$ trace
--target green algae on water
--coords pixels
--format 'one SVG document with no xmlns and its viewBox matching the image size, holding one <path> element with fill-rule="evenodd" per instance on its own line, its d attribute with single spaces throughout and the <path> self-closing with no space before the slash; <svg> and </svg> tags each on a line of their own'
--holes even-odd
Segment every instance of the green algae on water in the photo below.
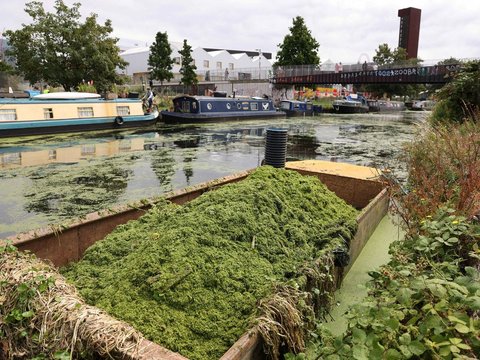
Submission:
<svg viewBox="0 0 480 360">
<path fill-rule="evenodd" d="M 64 274 L 73 282 L 88 302 L 133 325 L 153 341 L 190 359 L 218 359 L 246 331 L 251 327 L 256 316 L 259 301 L 272 295 L 276 285 L 293 281 L 300 276 L 300 271 L 327 252 L 344 245 L 355 233 L 357 211 L 327 189 L 318 179 L 301 175 L 293 171 L 262 166 L 243 181 L 223 186 L 207 193 L 183 206 L 161 202 L 140 219 L 120 226 L 103 240 L 89 248 L 81 261 L 64 270 Z"/>
</svg>

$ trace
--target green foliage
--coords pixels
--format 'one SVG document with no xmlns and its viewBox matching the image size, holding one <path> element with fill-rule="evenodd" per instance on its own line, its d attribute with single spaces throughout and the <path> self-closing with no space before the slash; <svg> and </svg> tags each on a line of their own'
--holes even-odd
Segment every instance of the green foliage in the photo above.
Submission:
<svg viewBox="0 0 480 360">
<path fill-rule="evenodd" d="M 414 58 L 408 60 L 406 50 L 400 47 L 393 50 L 385 43 L 384 44 L 380 44 L 372 60 L 380 67 L 387 68 L 398 66 L 416 66 L 421 63 L 421 60 Z M 364 86 L 364 90 L 371 93 L 375 96 L 380 97 L 386 97 L 390 98 L 394 95 L 401 96 L 407 96 L 411 98 L 416 98 L 421 91 L 425 89 L 424 85 L 377 84 L 373 84 Z"/>
<path fill-rule="evenodd" d="M 151 72 L 151 78 L 161 81 L 162 86 L 164 81 L 168 81 L 173 78 L 172 68 L 173 66 L 173 59 L 171 58 L 172 50 L 168 41 L 168 37 L 167 33 L 157 32 L 156 36 L 155 41 L 150 47 L 150 52 L 148 60 L 149 69 Z"/>
<path fill-rule="evenodd" d="M 480 309 L 480 273 L 476 267 L 460 267 L 458 263 L 462 247 L 473 249 L 480 236 L 478 227 L 466 221 L 464 217 L 455 215 L 453 209 L 441 208 L 434 216 L 422 221 L 420 235 L 393 244 L 391 251 L 393 255 L 390 263 L 371 273 L 370 294 L 361 304 L 354 305 L 348 314 L 349 326 L 347 333 L 337 338 L 332 337 L 321 325 L 318 329 L 321 339 L 316 345 L 316 355 L 323 359 L 431 359 L 474 358 L 480 351 L 480 321 L 476 315 Z"/>
<path fill-rule="evenodd" d="M 475 118 L 478 122 L 478 112 L 480 108 L 480 61 L 476 60 L 462 64 L 461 69 L 452 75 L 454 78 L 438 91 L 437 96 L 439 102 L 435 108 L 431 118 L 432 122 L 436 123 L 455 122 L 463 122 L 467 118 Z"/>
<path fill-rule="evenodd" d="M 0 61 L 0 72 L 12 73 L 13 69 L 10 65 L 3 61 Z"/>
<path fill-rule="evenodd" d="M 124 69 L 127 63 L 120 58 L 117 43 L 118 39 L 109 37 L 112 31 L 111 21 L 107 20 L 104 25 L 97 24 L 97 15 L 93 14 L 86 18 L 84 23 L 80 22 L 80 3 L 76 3 L 70 8 L 61 0 L 55 0 L 55 13 L 49 13 L 44 10 L 42 2 L 34 1 L 27 3 L 25 11 L 33 19 L 33 23 L 25 26 L 21 29 L 16 31 L 8 30 L 4 34 L 12 48 L 10 53 L 15 59 L 18 69 L 30 83 L 46 82 L 54 86 L 61 85 L 68 92 L 84 81 L 93 80 L 96 87 L 99 91 L 107 91 L 111 85 L 120 80 L 116 74 L 116 68 Z"/>
<path fill-rule="evenodd" d="M 317 65 L 321 62 L 318 53 L 319 44 L 313 37 L 310 31 L 305 24 L 304 19 L 300 16 L 293 19 L 293 25 L 289 29 L 291 34 L 287 34 L 284 38 L 283 43 L 277 45 L 280 49 L 277 54 L 275 66 L 302 65 Z"/>
<path fill-rule="evenodd" d="M 191 54 L 192 50 L 191 46 L 187 44 L 187 40 L 184 38 L 183 46 L 182 50 L 178 51 L 181 56 L 182 66 L 180 70 L 180 73 L 182 76 L 180 83 L 188 86 L 192 86 L 198 84 L 198 79 L 195 70 L 197 69 L 195 65 Z"/>
<path fill-rule="evenodd" d="M 345 247 L 355 232 L 357 211 L 338 198 L 314 177 L 306 177 L 294 172 L 265 166 L 258 169 L 246 179 L 211 191 L 183 206 L 160 203 L 142 218 L 119 227 L 111 234 L 88 249 L 83 259 L 64 272 L 75 284 L 87 301 L 130 323 L 154 341 L 191 359 L 218 359 L 254 323 L 259 300 L 270 297 L 278 284 L 285 284 L 296 290 L 314 283 L 311 293 L 304 293 L 296 307 L 311 315 L 313 306 L 321 302 L 319 310 L 326 309 L 325 297 L 331 296 L 327 289 L 320 288 L 314 280 L 332 277 L 328 270 L 328 263 L 315 261 L 336 249 Z M 304 326 L 296 328 L 306 332 L 309 321 L 306 317 L 301 319 Z M 311 274 L 322 271 L 317 278 Z"/>
</svg>

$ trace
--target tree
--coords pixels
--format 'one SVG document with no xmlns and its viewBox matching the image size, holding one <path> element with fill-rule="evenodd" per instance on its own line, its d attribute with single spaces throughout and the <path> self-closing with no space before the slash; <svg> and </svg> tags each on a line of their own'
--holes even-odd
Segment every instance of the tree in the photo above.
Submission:
<svg viewBox="0 0 480 360">
<path fill-rule="evenodd" d="M 462 64 L 460 70 L 454 74 L 452 80 L 437 92 L 437 98 L 439 102 L 435 107 L 432 117 L 433 121 L 448 122 L 448 121 L 457 122 L 461 122 L 466 118 L 478 118 L 480 107 L 480 60 L 475 60 Z"/>
<path fill-rule="evenodd" d="M 181 61 L 182 65 L 180 71 L 180 73 L 182 76 L 180 83 L 188 86 L 192 86 L 198 84 L 198 79 L 195 70 L 197 69 L 195 65 L 191 54 L 192 48 L 187 44 L 187 40 L 184 38 L 183 46 L 182 50 L 178 51 L 181 56 Z"/>
<path fill-rule="evenodd" d="M 373 57 L 373 61 L 381 68 L 391 68 L 397 66 L 416 66 L 423 61 L 417 58 L 407 59 L 407 53 L 405 49 L 400 47 L 393 50 L 385 43 L 379 45 L 375 55 Z M 382 96 L 392 97 L 393 95 L 402 96 L 416 97 L 420 91 L 425 89 L 425 85 L 414 85 L 410 84 L 406 85 L 402 84 L 372 84 L 364 86 L 364 90 L 378 97 L 384 97 Z"/>
<path fill-rule="evenodd" d="M 168 41 L 168 37 L 167 33 L 157 32 L 156 36 L 155 41 L 150 47 L 150 52 L 148 60 L 149 69 L 151 72 L 151 78 L 160 81 L 162 86 L 164 81 L 168 81 L 173 78 L 172 67 L 173 69 L 173 59 L 171 58 L 172 50 Z"/>
<path fill-rule="evenodd" d="M 80 22 L 80 3 L 76 3 L 70 8 L 61 0 L 55 0 L 55 13 L 49 13 L 44 10 L 42 2 L 34 1 L 26 4 L 25 12 L 33 19 L 33 23 L 29 25 L 23 25 L 22 29 L 14 31 L 9 30 L 4 33 L 11 47 L 9 54 L 15 58 L 17 69 L 31 83 L 43 81 L 55 86 L 62 85 L 65 90 L 69 92 L 84 81 L 93 81 L 98 91 L 108 90 L 112 85 L 119 81 L 119 77 L 116 73 L 117 68 L 124 69 L 127 64 L 119 55 L 118 39 L 109 37 L 112 31 L 111 21 L 107 20 L 104 25 L 97 24 L 97 14 L 91 14 L 84 23 Z"/>
<path fill-rule="evenodd" d="M 289 29 L 291 34 L 287 34 L 284 38 L 283 42 L 277 46 L 281 49 L 277 52 L 275 66 L 302 65 L 317 65 L 321 62 L 318 53 L 319 43 L 313 38 L 310 31 L 306 26 L 304 20 L 301 16 L 298 16 L 293 19 L 293 25 Z"/>
</svg>

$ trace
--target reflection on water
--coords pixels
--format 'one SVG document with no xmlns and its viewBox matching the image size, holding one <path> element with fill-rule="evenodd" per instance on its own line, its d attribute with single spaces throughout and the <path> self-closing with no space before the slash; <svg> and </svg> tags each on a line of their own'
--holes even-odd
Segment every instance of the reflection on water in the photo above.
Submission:
<svg viewBox="0 0 480 360">
<path fill-rule="evenodd" d="M 319 159 L 348 162 L 361 165 L 394 168 L 398 174 L 402 175 L 402 165 L 395 159 L 403 142 L 411 140 L 423 113 L 406 113 L 400 114 L 324 115 L 315 117 L 190 125 L 160 126 L 120 132 L 94 132 L 5 139 L 0 141 L 0 237 L 35 228 L 51 223 L 57 223 L 117 204 L 159 195 L 166 192 L 259 166 L 264 157 L 264 138 L 267 128 L 274 127 L 288 129 L 288 141 L 287 158 L 292 159 Z"/>
</svg>

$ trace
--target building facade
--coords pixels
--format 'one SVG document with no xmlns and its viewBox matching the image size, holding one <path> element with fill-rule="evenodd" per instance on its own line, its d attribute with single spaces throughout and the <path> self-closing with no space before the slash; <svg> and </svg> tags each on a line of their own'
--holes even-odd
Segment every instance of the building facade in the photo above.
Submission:
<svg viewBox="0 0 480 360">
<path fill-rule="evenodd" d="M 271 74 L 272 66 L 272 54 L 259 51 L 246 51 L 197 47 L 192 50 L 192 55 L 199 81 L 213 82 L 217 81 L 240 80 L 256 79 L 261 78 L 265 79 Z M 125 75 L 132 77 L 134 83 L 141 84 L 145 84 L 149 82 L 148 60 L 150 49 L 149 47 L 138 47 L 123 51 L 119 55 L 130 64 L 121 72 Z M 183 43 L 170 42 L 172 52 L 171 56 L 174 62 L 172 71 L 175 77 L 170 81 L 173 83 L 178 83 L 181 77 L 180 72 L 182 65 L 182 60 L 179 51 L 183 48 Z"/>
<path fill-rule="evenodd" d="M 398 15 L 400 18 L 399 41 L 398 46 L 402 48 L 406 49 L 407 55 L 407 59 L 413 58 L 417 58 L 418 51 L 419 37 L 420 27 L 421 13 L 421 9 L 410 7 L 398 10 Z"/>
</svg>

